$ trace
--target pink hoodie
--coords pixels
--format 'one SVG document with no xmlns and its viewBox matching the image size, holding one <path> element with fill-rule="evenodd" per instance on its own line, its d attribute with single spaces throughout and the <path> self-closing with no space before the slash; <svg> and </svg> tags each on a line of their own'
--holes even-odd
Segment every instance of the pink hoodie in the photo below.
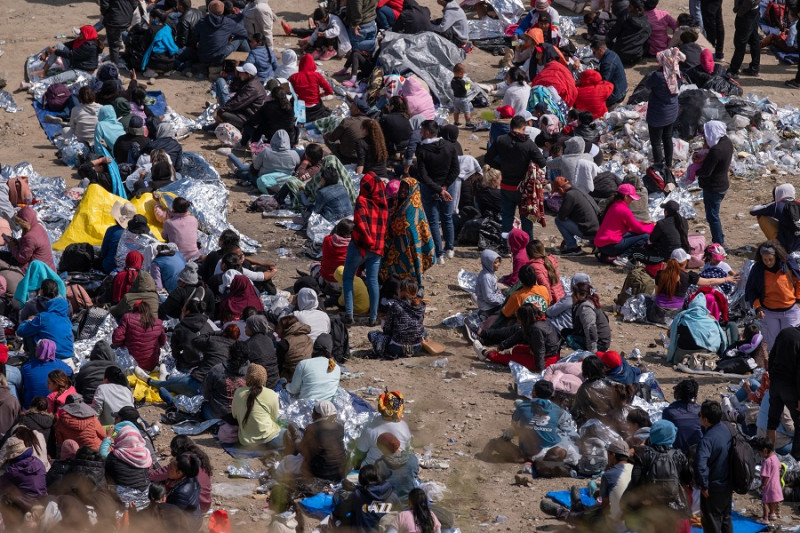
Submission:
<svg viewBox="0 0 800 533">
<path fill-rule="evenodd" d="M 509 232 L 508 238 L 509 246 L 512 256 L 512 273 L 502 277 L 499 281 L 509 286 L 513 286 L 518 280 L 518 273 L 521 268 L 528 263 L 528 258 L 526 248 L 529 241 L 529 236 L 522 230 L 515 228 Z"/>
<path fill-rule="evenodd" d="M 645 233 L 649 235 L 653 230 L 655 224 L 649 223 L 645 224 L 636 220 L 630 209 L 623 200 L 617 200 L 608 209 L 601 223 L 597 233 L 594 239 L 594 245 L 599 248 L 621 242 L 626 233 L 641 234 Z"/>
</svg>

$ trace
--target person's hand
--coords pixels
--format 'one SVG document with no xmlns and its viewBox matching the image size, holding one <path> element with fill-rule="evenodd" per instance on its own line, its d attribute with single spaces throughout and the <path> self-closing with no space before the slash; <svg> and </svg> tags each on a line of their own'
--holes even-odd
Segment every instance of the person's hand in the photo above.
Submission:
<svg viewBox="0 0 800 533">
<path fill-rule="evenodd" d="M 361 36 L 360 29 L 360 25 L 358 25 L 353 28 L 354 30 L 354 34 L 357 36 Z"/>
<path fill-rule="evenodd" d="M 763 310 L 759 309 L 756 313 L 755 315 L 759 320 L 763 320 L 765 316 L 765 314 Z"/>
<path fill-rule="evenodd" d="M 130 79 L 133 80 L 137 80 L 137 77 L 135 69 L 131 68 L 133 69 L 130 69 Z"/>
<path fill-rule="evenodd" d="M 440 194 L 441 199 L 446 202 L 450 202 L 454 200 L 447 190 L 443 190 Z"/>
<path fill-rule="evenodd" d="M 751 390 L 751 386 L 749 381 L 745 381 L 742 385 L 742 386 L 745 390 L 749 391 Z"/>
<path fill-rule="evenodd" d="M 107 164 L 110 164 L 112 162 L 112 158 L 107 156 L 103 158 L 103 162 Z"/>
<path fill-rule="evenodd" d="M 725 279 L 727 282 L 738 283 L 741 277 L 737 274 L 729 274 Z"/>
<path fill-rule="evenodd" d="M 708 498 L 709 497 L 709 493 L 707 489 L 703 489 L 702 491 L 701 489 L 701 494 L 704 498 Z"/>
</svg>

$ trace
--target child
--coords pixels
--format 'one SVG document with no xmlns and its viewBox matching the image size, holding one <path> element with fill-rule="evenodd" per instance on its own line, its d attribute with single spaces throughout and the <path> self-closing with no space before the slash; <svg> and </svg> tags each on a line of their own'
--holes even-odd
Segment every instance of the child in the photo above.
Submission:
<svg viewBox="0 0 800 533">
<path fill-rule="evenodd" d="M 781 483 L 781 464 L 777 456 L 774 451 L 774 446 L 771 440 L 764 438 L 758 438 L 754 444 L 763 459 L 761 467 L 762 488 L 762 500 L 763 516 L 758 522 L 762 524 L 767 524 L 771 522 L 780 519 L 780 504 L 783 500 L 783 493 Z"/>
<path fill-rule="evenodd" d="M 782 52 L 789 53 L 798 53 L 797 30 L 798 12 L 794 9 L 787 6 L 788 27 L 779 33 L 774 33 L 767 35 L 761 41 L 761 48 L 765 48 L 773 46 Z"/>
<path fill-rule="evenodd" d="M 260 33 L 254 33 L 249 39 L 250 52 L 245 62 L 253 64 L 256 67 L 257 75 L 262 84 L 275 77 L 275 71 L 279 65 L 277 60 L 272 51 L 264 45 L 264 36 Z"/>
<path fill-rule="evenodd" d="M 529 303 L 525 303 L 517 310 L 516 317 L 522 327 L 498 345 L 498 351 L 485 350 L 482 344 L 477 340 L 473 342 L 473 346 L 480 360 L 488 360 L 494 363 L 507 364 L 511 361 L 521 364 L 533 372 L 541 372 L 548 366 L 558 361 L 560 354 L 561 337 L 553 325 L 549 322 L 539 306 Z M 499 353 L 509 348 L 513 348 L 510 353 Z"/>
<path fill-rule="evenodd" d="M 590 40 L 595 37 L 604 38 L 608 30 L 608 26 L 609 16 L 607 12 L 591 12 L 584 15 L 584 22 L 587 27 L 587 32 L 582 35 L 585 39 Z"/>
<path fill-rule="evenodd" d="M 322 257 L 320 263 L 314 263 L 309 266 L 311 275 L 316 279 L 320 287 L 328 296 L 337 297 L 341 292 L 341 286 L 336 280 L 334 273 L 336 269 L 344 264 L 354 225 L 353 221 L 349 219 L 343 219 L 338 222 L 329 235 L 324 238 L 322 246 Z"/>
<path fill-rule="evenodd" d="M 399 357 L 410 357 L 418 354 L 421 349 L 421 344 L 425 333 L 423 323 L 426 306 L 422 298 L 417 296 L 418 286 L 416 281 L 405 279 L 399 282 L 398 298 L 387 300 L 386 311 L 381 331 L 370 331 L 367 336 L 373 347 L 373 351 L 376 356 L 395 360 Z"/>
<path fill-rule="evenodd" d="M 537 27 L 541 29 L 544 38 L 544 42 L 551 44 L 558 49 L 561 37 L 558 28 L 553 25 L 551 17 L 549 13 L 541 13 L 537 22 Z"/>
<path fill-rule="evenodd" d="M 473 128 L 474 126 L 471 120 L 472 105 L 467 95 L 471 87 L 471 81 L 466 76 L 466 71 L 465 66 L 461 63 L 454 65 L 453 73 L 453 77 L 451 81 L 451 88 L 454 94 L 453 108 L 454 110 L 454 126 L 461 126 L 459 119 L 461 114 L 464 114 L 467 128 Z"/>
<path fill-rule="evenodd" d="M 352 47 L 347 30 L 342 21 L 338 16 L 328 13 L 322 8 L 316 8 L 313 14 L 313 18 L 316 25 L 316 29 L 307 40 L 300 40 L 301 49 L 313 48 L 312 57 L 316 60 L 326 61 L 338 56 L 343 57 L 349 53 Z"/>
<path fill-rule="evenodd" d="M 495 274 L 499 269 L 501 264 L 501 258 L 497 253 L 488 249 L 484 249 L 481 254 L 481 260 L 482 270 L 477 277 L 476 288 L 476 296 L 479 313 L 483 318 L 496 314 L 502 307 L 505 300 L 497 284 L 497 278 Z"/>
<path fill-rule="evenodd" d="M 724 278 L 730 275 L 735 276 L 736 273 L 724 260 L 727 254 L 721 244 L 713 243 L 706 247 L 703 258 L 705 264 L 700 274 L 701 278 Z M 732 295 L 736 287 L 735 283 L 726 283 L 715 287 L 728 296 Z"/>
</svg>

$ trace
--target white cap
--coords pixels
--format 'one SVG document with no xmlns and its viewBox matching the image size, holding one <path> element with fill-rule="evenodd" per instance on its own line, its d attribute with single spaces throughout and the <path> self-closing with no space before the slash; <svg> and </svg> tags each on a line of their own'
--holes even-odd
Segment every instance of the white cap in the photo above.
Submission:
<svg viewBox="0 0 800 533">
<path fill-rule="evenodd" d="M 252 76 L 256 76 L 257 74 L 257 70 L 255 66 L 251 63 L 246 63 L 241 66 L 237 66 L 236 69 L 237 72 L 244 72 L 251 75 Z"/>
<path fill-rule="evenodd" d="M 671 259 L 675 260 L 679 263 L 683 263 L 689 260 L 690 256 L 685 250 L 681 248 L 676 248 L 671 254 Z"/>
<path fill-rule="evenodd" d="M 516 114 L 521 117 L 527 122 L 535 119 L 534 118 L 533 115 L 528 111 L 527 110 L 523 110 Z"/>
</svg>

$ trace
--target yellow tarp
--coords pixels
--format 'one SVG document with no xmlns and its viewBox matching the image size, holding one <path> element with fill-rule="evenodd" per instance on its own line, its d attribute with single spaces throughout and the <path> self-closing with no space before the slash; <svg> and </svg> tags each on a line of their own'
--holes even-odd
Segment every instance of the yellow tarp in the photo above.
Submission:
<svg viewBox="0 0 800 533">
<path fill-rule="evenodd" d="M 71 222 L 59 240 L 53 244 L 53 250 L 62 251 L 72 243 L 86 242 L 94 246 L 100 246 L 107 229 L 116 223 L 110 214 L 111 208 L 116 201 L 123 201 L 125 200 L 109 192 L 101 186 L 96 184 L 90 184 L 75 212 Z M 162 224 L 157 220 L 154 214 L 155 200 L 151 193 L 145 193 L 139 198 L 131 201 L 136 208 L 138 213 L 144 215 L 147 219 L 152 233 L 159 241 L 164 241 L 161 235 Z"/>
<path fill-rule="evenodd" d="M 135 401 L 140 401 L 144 399 L 146 403 L 158 403 L 163 401 L 160 396 L 158 390 L 154 387 L 141 380 L 134 375 L 129 375 L 127 378 L 129 384 L 133 389 L 133 396 Z M 150 377 L 154 379 L 159 379 L 159 369 L 157 368 L 150 372 Z"/>
</svg>

